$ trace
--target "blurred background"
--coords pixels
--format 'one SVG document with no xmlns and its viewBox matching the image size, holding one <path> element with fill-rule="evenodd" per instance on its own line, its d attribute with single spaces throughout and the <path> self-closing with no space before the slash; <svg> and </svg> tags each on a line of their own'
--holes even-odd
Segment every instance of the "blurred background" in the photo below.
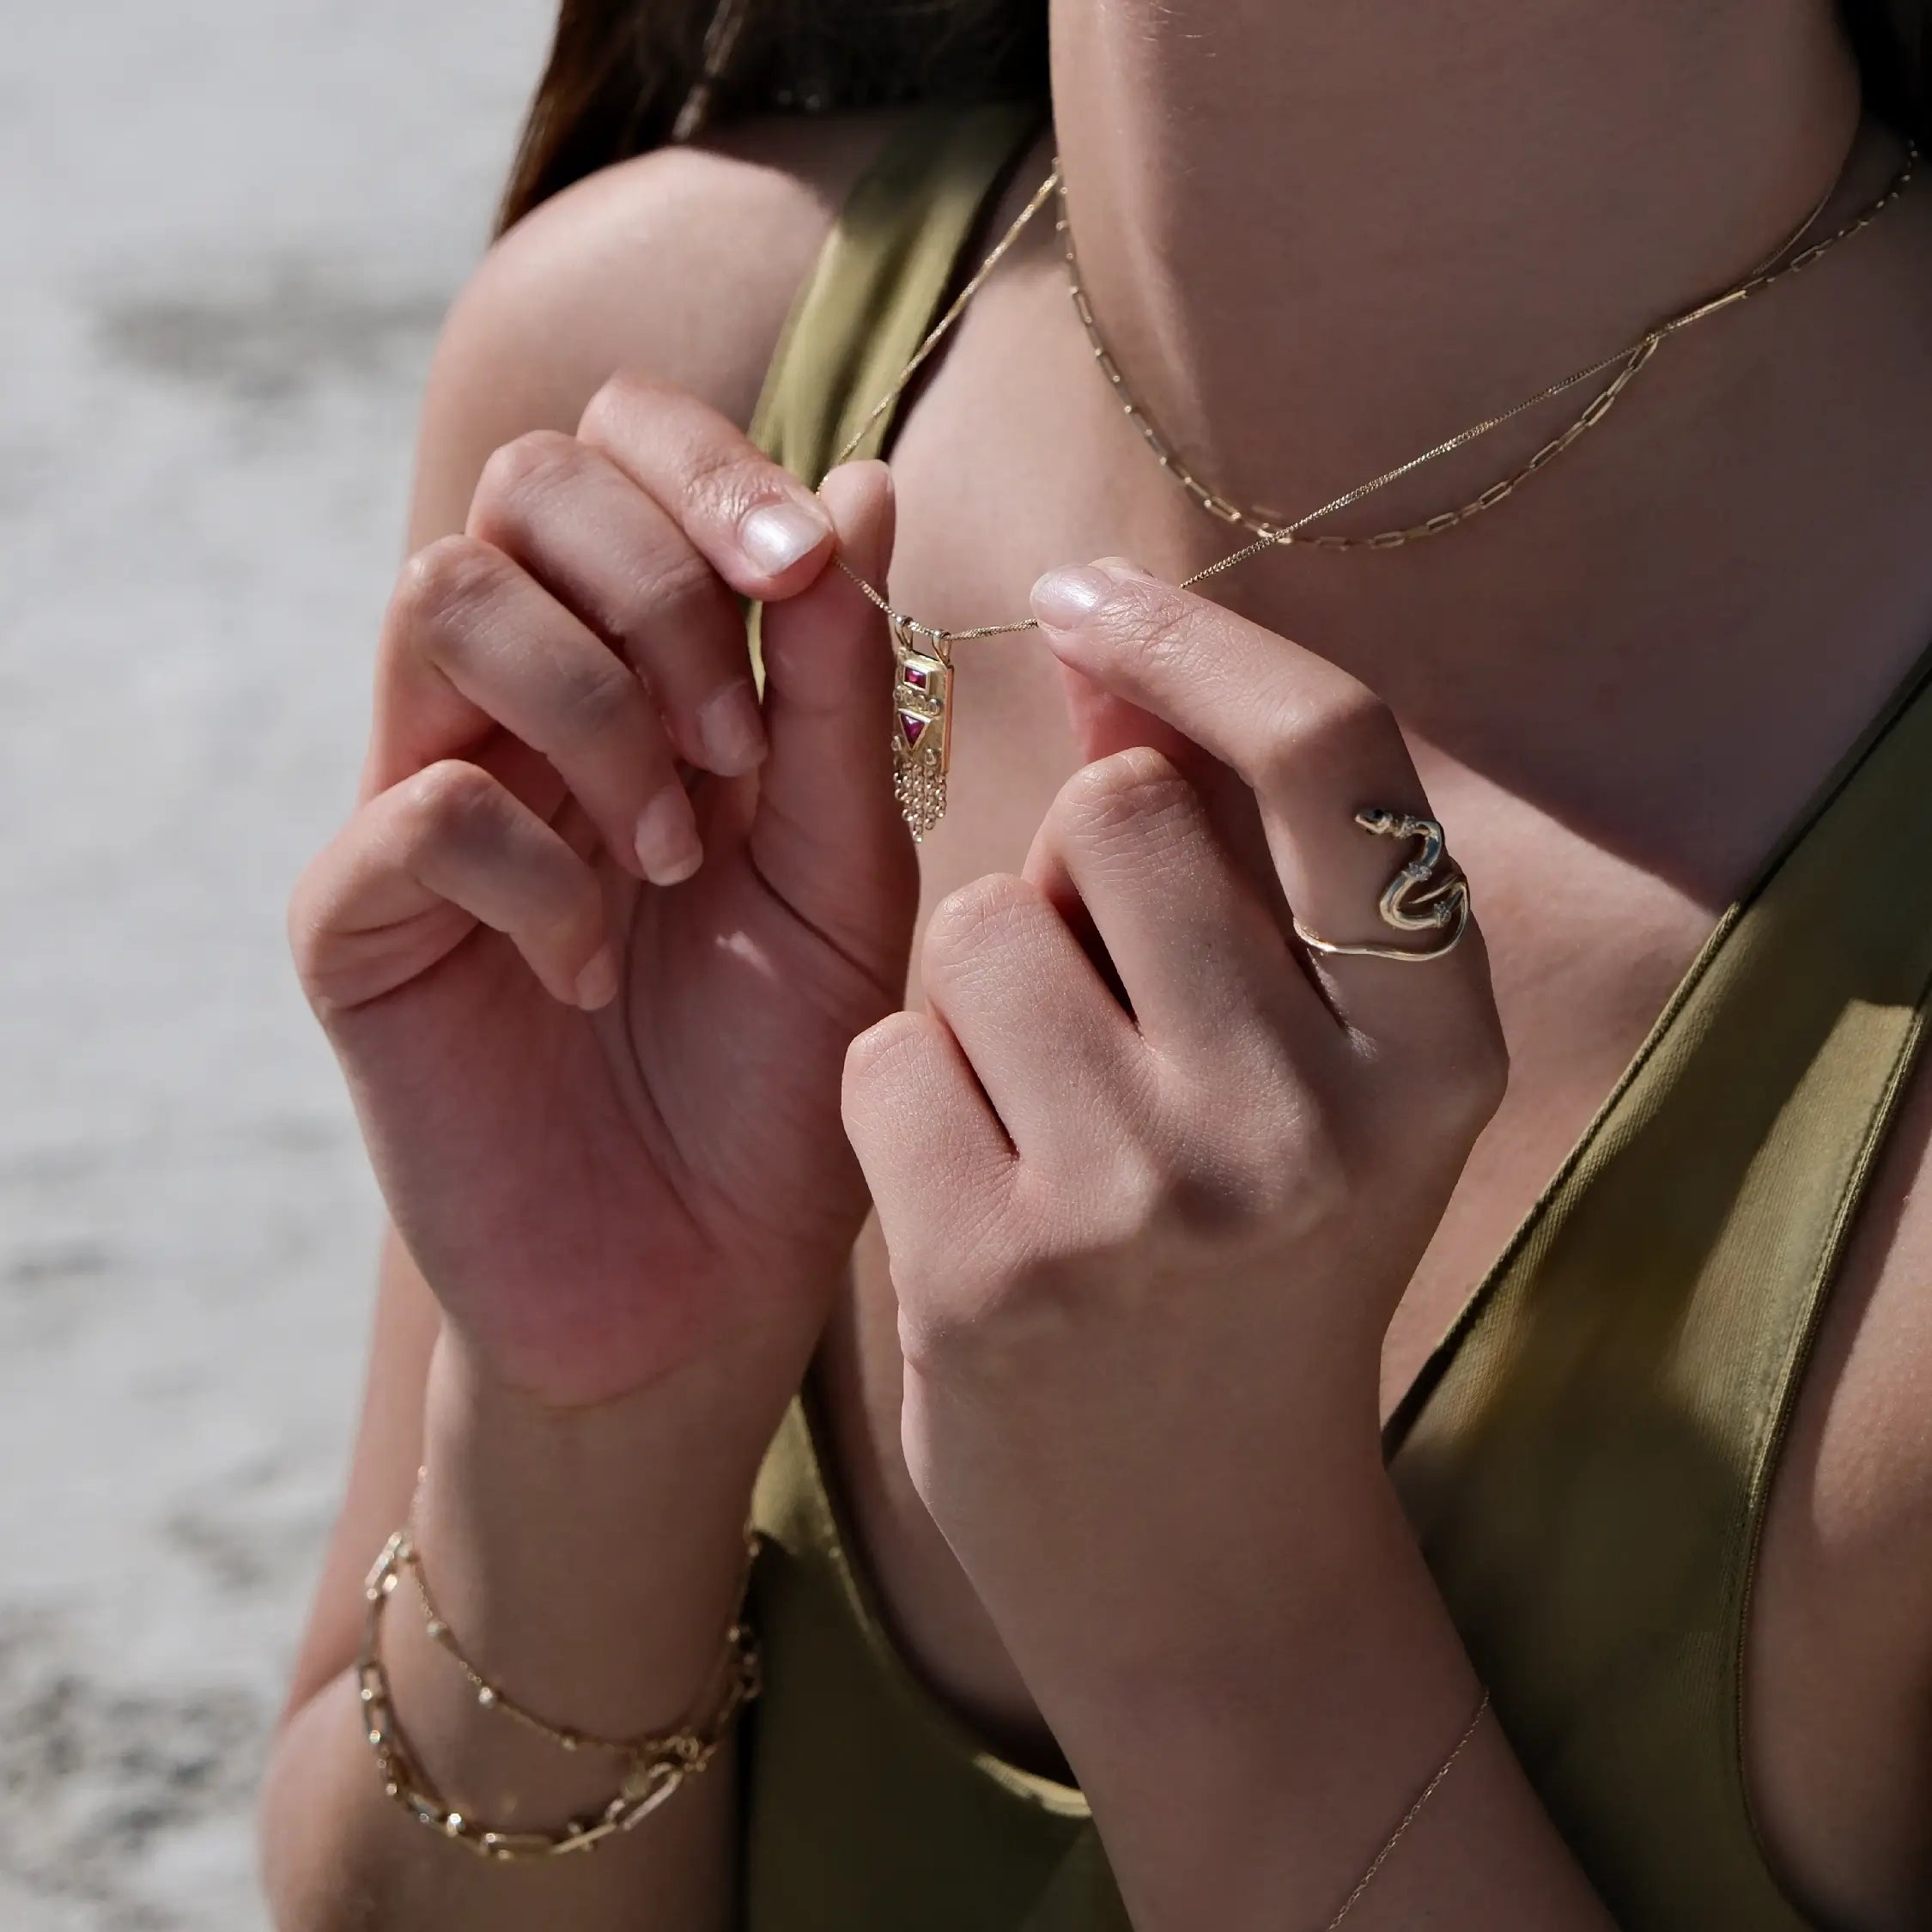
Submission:
<svg viewBox="0 0 1932 1932">
<path fill-rule="evenodd" d="M 555 12 L 548 0 L 97 0 L 9 8 L 0 41 L 0 1926 L 11 1932 L 262 1932 L 250 1823 L 255 1780 L 343 1467 L 368 1309 L 377 1210 L 332 1063 L 292 982 L 281 909 L 298 867 L 346 812 L 359 756 L 375 624 L 398 560 L 416 393 L 440 311 L 476 255 Z"/>
</svg>

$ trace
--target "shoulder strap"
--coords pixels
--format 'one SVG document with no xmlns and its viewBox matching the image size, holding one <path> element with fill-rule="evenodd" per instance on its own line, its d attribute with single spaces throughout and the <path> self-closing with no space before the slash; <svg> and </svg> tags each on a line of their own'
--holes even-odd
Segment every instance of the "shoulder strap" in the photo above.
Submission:
<svg viewBox="0 0 1932 1932">
<path fill-rule="evenodd" d="M 1013 164 L 1042 123 L 1036 103 L 1000 103 L 954 112 L 925 110 L 885 151 L 849 198 L 794 306 L 767 376 L 750 433 L 766 452 L 815 486 L 860 422 L 899 375 L 933 322 L 957 275 L 960 257 Z M 889 411 L 872 428 L 859 454 L 878 455 L 888 444 L 896 411 Z"/>
<path fill-rule="evenodd" d="M 1615 1093 L 1472 1302 L 1392 1430 L 1393 1469 L 1439 1581 L 1526 1768 L 1619 1923 L 1652 1932 L 1802 1932 L 1807 1922 L 1778 1888 L 1749 1814 L 1742 1756 L 1743 1646 L 1766 1496 L 1801 1376 L 1846 1232 L 1921 1040 L 1932 961 L 1932 703 L 1923 667 L 1880 726 L 1861 744 L 1748 898 L 1722 921 Z"/>
</svg>

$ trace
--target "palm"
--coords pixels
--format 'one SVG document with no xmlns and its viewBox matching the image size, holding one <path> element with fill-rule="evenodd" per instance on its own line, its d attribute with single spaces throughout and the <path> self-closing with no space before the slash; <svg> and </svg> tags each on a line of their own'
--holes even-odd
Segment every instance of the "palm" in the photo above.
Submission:
<svg viewBox="0 0 1932 1932">
<path fill-rule="evenodd" d="M 864 1212 L 864 1190 L 839 1121 L 840 1077 L 847 1044 L 895 1003 L 882 963 L 903 957 L 910 901 L 904 877 L 840 881 L 843 919 L 871 930 L 870 967 L 856 963 L 759 873 L 742 800 L 722 790 L 710 802 L 707 866 L 682 888 L 654 892 L 610 873 L 626 983 L 613 1006 L 588 1016 L 551 999 L 505 939 L 473 926 L 452 946 L 446 908 L 391 943 L 420 947 L 434 963 L 337 1026 L 349 1065 L 380 1076 L 356 1080 L 365 1127 L 401 1230 L 434 1284 L 493 1348 L 533 1356 L 567 1379 L 585 1363 L 617 1384 L 643 1379 L 781 1304 L 805 1315 L 835 1276 Z"/>
</svg>

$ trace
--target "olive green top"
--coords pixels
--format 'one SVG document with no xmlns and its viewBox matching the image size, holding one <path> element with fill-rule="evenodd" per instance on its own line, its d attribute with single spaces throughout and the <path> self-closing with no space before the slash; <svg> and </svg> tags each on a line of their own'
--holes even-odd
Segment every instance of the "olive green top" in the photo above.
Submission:
<svg viewBox="0 0 1932 1932">
<path fill-rule="evenodd" d="M 1932 959 L 1932 702 L 1922 667 L 1822 792 L 1702 951 L 1618 1087 L 1456 1322 L 1388 1432 L 1391 1466 L 1431 1564 L 1528 1774 L 1625 1932 L 1805 1932 L 1757 1839 L 1741 1772 L 1742 1644 L 1767 1487 L 1835 1262 L 1918 1043 Z M 769 1684 L 746 1729 L 744 1922 L 749 1932 L 1115 1932 L 1127 1924 L 1080 1794 L 1005 1764 L 945 1710 L 901 1658 L 884 1628 L 801 1404 L 774 1443 L 756 1503 L 769 1543 L 755 1581 Z M 925 115 L 857 188 L 798 305 L 770 374 L 756 428 L 766 447 L 814 482 L 930 326 L 994 195 L 1040 123 L 1036 111 L 1002 108 Z"/>
</svg>

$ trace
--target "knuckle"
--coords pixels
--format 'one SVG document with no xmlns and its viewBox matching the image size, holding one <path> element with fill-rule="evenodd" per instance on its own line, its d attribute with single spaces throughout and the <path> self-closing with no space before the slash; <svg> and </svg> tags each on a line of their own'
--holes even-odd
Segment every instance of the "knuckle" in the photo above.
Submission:
<svg viewBox="0 0 1932 1932">
<path fill-rule="evenodd" d="M 444 632 L 459 614 L 488 600 L 501 588 L 507 563 L 499 552 L 480 541 L 459 534 L 440 538 L 410 556 L 399 577 L 393 602 L 394 614 L 406 631 L 432 636 Z"/>
<path fill-rule="evenodd" d="M 963 1372 L 983 1367 L 988 1350 L 995 1297 L 979 1295 L 952 1282 L 944 1294 L 929 1293 L 923 1278 L 925 1271 L 895 1263 L 895 1282 L 899 1292 L 897 1323 L 900 1352 L 908 1370 L 929 1382 L 955 1382 Z"/>
<path fill-rule="evenodd" d="M 1048 1218 L 1063 1230 L 1062 1242 L 1050 1249 L 1043 1258 L 1049 1278 L 1064 1289 L 1071 1285 L 1070 1252 L 1105 1257 L 1127 1253 L 1171 1236 L 1179 1227 L 1174 1210 L 1186 1202 L 1194 1163 L 1176 1143 L 1160 1148 L 1123 1135 L 1115 1142 L 1106 1173 L 1090 1200 L 1072 1203 L 1060 1216 Z"/>
<path fill-rule="evenodd" d="M 735 526 L 750 508 L 791 492 L 781 469 L 753 447 L 732 423 L 673 386 L 633 370 L 613 374 L 592 398 L 580 421 L 579 437 L 585 441 L 612 448 L 637 440 L 642 425 L 655 416 L 661 472 L 676 479 L 677 502 L 665 504 L 680 523 L 697 521 Z"/>
<path fill-rule="evenodd" d="M 540 430 L 521 435 L 494 450 L 483 467 L 475 495 L 475 507 L 492 522 L 526 522 L 544 500 L 580 473 L 584 458 L 583 447 L 574 438 L 557 431 Z"/>
<path fill-rule="evenodd" d="M 499 789 L 495 780 L 480 768 L 459 759 L 445 759 L 426 768 L 404 783 L 398 814 L 400 836 L 406 850 L 418 850 L 434 845 L 469 845 L 493 835 L 498 817 Z"/>
<path fill-rule="evenodd" d="M 1249 1178 L 1270 1224 L 1294 1239 L 1304 1238 L 1338 1218 L 1348 1206 L 1353 1193 L 1352 1178 L 1340 1147 L 1324 1123 L 1296 1119 L 1266 1142 L 1262 1158 L 1254 1165 Z"/>
<path fill-rule="evenodd" d="M 1190 1248 L 1239 1249 L 1250 1239 L 1271 1243 L 1306 1239 L 1341 1213 L 1350 1196 L 1350 1179 L 1340 1152 L 1322 1121 L 1285 1106 L 1267 1120 L 1243 1121 L 1239 1137 L 1205 1133 L 1192 1138 L 1157 1173 L 1157 1184 L 1144 1204 L 1157 1226 Z"/>
<path fill-rule="evenodd" d="M 1358 1041 L 1368 1077 L 1371 1120 L 1382 1137 L 1405 1139 L 1425 1157 L 1443 1145 L 1463 1154 L 1499 1110 L 1511 1078 L 1511 1053 L 1486 976 L 1479 975 L 1455 990 L 1453 1007 L 1436 1022 L 1376 1044 Z M 1464 953 L 1455 963 L 1460 968 L 1469 956 Z"/>
<path fill-rule="evenodd" d="M 318 880 L 318 866 L 312 865 L 296 883 L 285 908 L 284 927 L 287 944 L 300 982 L 312 993 L 320 975 L 331 920 L 331 908 L 326 902 L 326 894 Z"/>
<path fill-rule="evenodd" d="M 1318 693 L 1298 692 L 1282 700 L 1263 726 L 1263 782 L 1279 786 L 1331 787 L 1368 766 L 1407 756 L 1392 712 L 1371 690 L 1351 678 L 1339 677 Z"/>
<path fill-rule="evenodd" d="M 580 415 L 579 429 L 580 437 L 594 442 L 609 442 L 620 437 L 638 416 L 660 400 L 663 386 L 636 371 L 619 370 L 610 376 L 596 389 Z"/>
<path fill-rule="evenodd" d="M 1069 1174 L 1036 1166 L 1021 1169 L 1005 1213 L 965 1243 L 949 1240 L 942 1254 L 895 1255 L 895 1279 L 901 1293 L 902 1340 L 912 1365 L 927 1374 L 997 1376 L 1037 1352 L 1058 1353 L 1133 1308 L 1184 1296 L 1197 1284 L 1249 1256 L 1273 1253 L 1334 1226 L 1352 1200 L 1352 1184 L 1339 1151 L 1317 1121 L 1298 1121 L 1287 1132 L 1246 1121 L 1241 1133 L 1121 1136 L 1103 1173 Z"/>
<path fill-rule="evenodd" d="M 1096 1275 L 1117 1278 L 1116 1260 L 1131 1254 L 1154 1251 L 1173 1228 L 1170 1210 L 1189 1163 L 1173 1137 L 1139 1132 L 1121 1122 L 1111 1134 L 1103 1155 L 1074 1166 L 1034 1164 L 1024 1174 L 1022 1198 L 1034 1236 L 1024 1258 L 1023 1281 L 1027 1294 L 1054 1297 L 1067 1306 L 1084 1296 Z"/>
<path fill-rule="evenodd" d="M 1076 1334 L 1102 1296 L 1091 1266 L 1070 1254 L 1017 1239 L 999 1225 L 988 1222 L 972 1230 L 974 1262 L 963 1269 L 955 1255 L 931 1253 L 894 1261 L 894 1279 L 899 1292 L 899 1332 L 902 1352 L 909 1368 L 927 1378 L 952 1382 L 995 1380 L 1031 1355 Z"/>
<path fill-rule="evenodd" d="M 1027 1291 L 1026 1239 L 1012 1224 L 1005 1206 L 987 1190 L 968 1188 L 953 1193 L 945 1239 L 901 1235 L 894 1240 L 892 1266 L 902 1351 L 908 1367 L 927 1378 L 953 1380 L 995 1375 L 1016 1358 L 1049 1310 Z"/>
<path fill-rule="evenodd" d="M 1036 896 L 1023 880 L 1011 875 L 990 874 L 957 889 L 940 901 L 929 919 L 921 954 L 924 974 L 928 980 L 955 980 L 969 970 L 974 962 L 1008 937 L 1037 907 Z"/>
<path fill-rule="evenodd" d="M 1091 842 L 1110 842 L 1123 834 L 1142 832 L 1162 823 L 1190 819 L 1197 805 L 1193 788 L 1170 759 L 1149 747 L 1127 749 L 1084 768 L 1064 784 L 1050 815 L 1055 830 L 1067 838 Z"/>
<path fill-rule="evenodd" d="M 1496 1114 L 1506 1093 L 1510 1075 L 1510 1058 L 1500 1025 L 1491 1011 L 1480 1024 L 1460 1034 L 1445 1052 L 1430 1082 L 1429 1115 L 1437 1129 L 1460 1143 L 1472 1142 Z"/>
<path fill-rule="evenodd" d="M 1157 1080 L 1152 1104 L 1143 1111 L 1151 1123 L 1134 1170 L 1121 1170 L 1144 1224 L 1219 1245 L 1239 1241 L 1244 1230 L 1273 1239 L 1305 1235 L 1344 1207 L 1352 1186 L 1340 1132 L 1343 1123 L 1279 1049 L 1264 1042 L 1259 1048 L 1187 1070 L 1170 1067 Z"/>
<path fill-rule="evenodd" d="M 859 1111 L 870 1111 L 883 1091 L 891 1087 L 914 1063 L 923 1060 L 926 1051 L 925 1024 L 918 1015 L 903 1012 L 890 1015 L 856 1036 L 848 1045 L 843 1063 L 843 1096 L 848 1121 Z"/>
<path fill-rule="evenodd" d="M 563 743 L 580 743 L 598 739 L 626 728 L 641 716 L 646 707 L 641 685 L 617 658 L 604 652 L 587 652 L 557 666 L 554 673 L 551 701 L 556 729 Z"/>
</svg>

